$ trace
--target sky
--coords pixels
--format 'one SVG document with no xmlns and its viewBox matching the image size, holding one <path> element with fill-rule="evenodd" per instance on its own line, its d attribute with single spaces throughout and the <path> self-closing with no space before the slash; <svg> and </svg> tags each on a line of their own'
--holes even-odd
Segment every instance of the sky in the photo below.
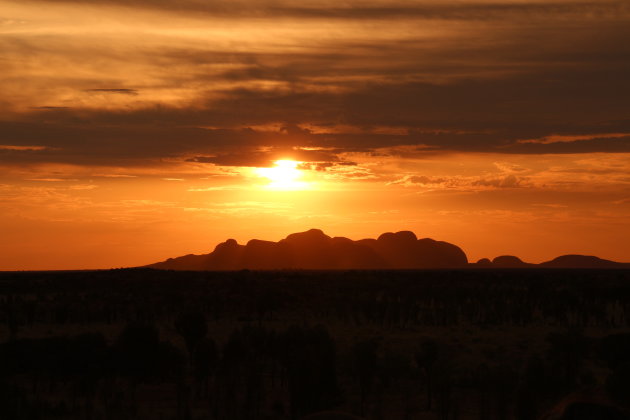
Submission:
<svg viewBox="0 0 630 420">
<path fill-rule="evenodd" d="M 460 246 L 472 261 L 511 253 L 529 262 L 541 262 L 571 252 L 630 262 L 630 3 L 626 0 L 368 0 L 364 1 L 202 0 L 0 0 L 0 270 L 79 269 L 138 266 L 189 253 L 207 253 L 226 238 L 279 240 L 291 233 L 318 227 L 330 235 L 360 239 L 402 229 Z"/>
</svg>

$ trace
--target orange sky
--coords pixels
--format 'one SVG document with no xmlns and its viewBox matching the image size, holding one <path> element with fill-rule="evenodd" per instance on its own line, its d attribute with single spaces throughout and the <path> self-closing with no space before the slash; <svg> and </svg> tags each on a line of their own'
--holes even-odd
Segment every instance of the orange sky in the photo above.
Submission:
<svg viewBox="0 0 630 420">
<path fill-rule="evenodd" d="M 630 5 L 625 1 L 529 0 L 399 1 L 370 0 L 357 2 L 254 0 L 208 2 L 199 0 L 126 2 L 121 0 L 0 1 L 0 255 L 0 270 L 105 268 L 141 265 L 185 254 L 210 252 L 217 243 L 231 237 L 243 242 L 253 238 L 277 240 L 291 233 L 318 227 L 331 236 L 374 237 L 385 231 L 412 230 L 419 236 L 449 241 L 463 248 L 470 260 L 512 253 L 529 262 L 542 262 L 568 252 L 630 262 L 630 48 Z M 281 158 L 297 161 L 293 182 L 280 182 L 264 171 Z"/>
</svg>

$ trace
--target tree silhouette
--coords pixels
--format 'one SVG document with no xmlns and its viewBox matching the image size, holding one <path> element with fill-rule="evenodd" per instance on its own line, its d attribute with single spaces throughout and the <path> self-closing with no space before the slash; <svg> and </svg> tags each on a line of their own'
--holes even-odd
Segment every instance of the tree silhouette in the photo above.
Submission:
<svg viewBox="0 0 630 420">
<path fill-rule="evenodd" d="M 215 342 L 210 338 L 205 338 L 195 346 L 192 361 L 193 374 L 198 386 L 197 389 L 198 397 L 205 396 L 208 394 L 209 383 L 209 379 L 214 373 L 216 369 L 219 355 Z"/>
<path fill-rule="evenodd" d="M 607 379 L 606 384 L 606 390 L 613 400 L 619 404 L 624 404 L 630 409 L 630 361 L 617 366 Z"/>
<path fill-rule="evenodd" d="M 371 393 L 374 380 L 378 370 L 379 360 L 377 352 L 379 346 L 379 342 L 376 338 L 371 340 L 361 341 L 355 344 L 352 351 L 354 373 L 358 380 L 360 391 L 360 414 L 365 416 L 365 406 L 366 400 Z"/>
<path fill-rule="evenodd" d="M 600 340 L 598 353 L 600 358 L 606 362 L 609 368 L 614 369 L 618 366 L 625 363 L 630 362 L 630 333 L 622 333 L 620 334 L 614 334 L 606 336 Z"/>
<path fill-rule="evenodd" d="M 172 344 L 165 342 L 160 342 L 158 330 L 153 325 L 131 324 L 125 327 L 114 344 L 115 358 L 118 371 L 135 382 L 141 382 L 164 379 L 171 380 L 178 380 L 181 373 L 182 354 Z"/>
<path fill-rule="evenodd" d="M 286 367 L 289 389 L 291 413 L 291 418 L 296 419 L 304 415 L 331 408 L 338 402 L 339 394 L 336 372 L 336 351 L 335 344 L 326 329 L 322 327 L 306 328 L 294 326 L 285 331 L 281 340 L 284 344 L 282 359 Z"/>
<path fill-rule="evenodd" d="M 548 381 L 548 376 L 543 361 L 538 357 L 529 357 L 517 391 L 516 406 L 516 414 L 517 420 L 533 420 L 538 414 L 541 394 L 545 392 Z"/>
<path fill-rule="evenodd" d="M 198 311 L 191 311 L 180 314 L 175 321 L 175 327 L 177 332 L 182 336 L 185 341 L 191 363 L 192 363 L 193 355 L 197 346 L 206 336 L 208 331 L 206 319 L 204 314 Z"/>
<path fill-rule="evenodd" d="M 589 348 L 588 341 L 583 335 L 581 330 L 571 329 L 564 333 L 555 333 L 548 335 L 547 340 L 550 345 L 548 358 L 556 363 L 561 368 L 565 386 L 567 391 L 572 390 L 576 385 L 582 366 L 583 360 L 587 353 Z"/>
<path fill-rule="evenodd" d="M 418 366 L 424 373 L 426 381 L 426 410 L 432 410 L 433 387 L 436 363 L 439 357 L 439 352 L 437 343 L 429 338 L 420 343 L 419 347 L 414 354 L 414 358 Z"/>
</svg>

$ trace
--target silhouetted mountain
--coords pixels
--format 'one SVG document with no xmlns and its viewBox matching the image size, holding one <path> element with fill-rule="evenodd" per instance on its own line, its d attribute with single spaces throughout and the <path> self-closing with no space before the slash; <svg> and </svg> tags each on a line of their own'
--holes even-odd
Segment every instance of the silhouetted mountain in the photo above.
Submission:
<svg viewBox="0 0 630 420">
<path fill-rule="evenodd" d="M 312 229 L 308 231 L 292 234 L 277 242 L 252 239 L 245 245 L 240 245 L 232 238 L 218 245 L 213 252 L 205 255 L 188 255 L 149 265 L 150 268 L 182 270 L 299 269 L 407 269 L 430 268 L 459 268 L 467 266 L 467 257 L 460 248 L 452 244 L 427 238 L 418 239 L 414 233 L 407 231 L 383 234 L 377 239 L 366 239 L 355 241 L 342 237 L 331 238 L 319 229 Z"/>
<path fill-rule="evenodd" d="M 533 264 L 526 263 L 516 256 L 506 255 L 496 257 L 492 261 L 492 266 L 499 268 L 520 268 L 529 267 L 533 265 Z"/>
<path fill-rule="evenodd" d="M 562 255 L 550 261 L 541 263 L 539 266 L 553 268 L 619 268 L 630 267 L 630 264 L 620 263 L 599 258 L 595 256 L 575 255 Z"/>
<path fill-rule="evenodd" d="M 287 269 L 390 269 L 481 268 L 630 268 L 630 264 L 614 262 L 593 256 L 573 255 L 565 255 L 540 264 L 528 263 L 513 255 L 502 255 L 491 260 L 483 258 L 474 263 L 468 263 L 466 254 L 456 245 L 427 238 L 418 239 L 414 233 L 409 231 L 391 232 L 384 233 L 376 239 L 363 239 L 355 241 L 344 237 L 331 237 L 318 229 L 312 229 L 307 231 L 288 235 L 285 239 L 276 242 L 252 239 L 245 245 L 238 244 L 236 240 L 230 239 L 217 245 L 212 253 L 200 255 L 188 255 L 148 265 L 149 268 L 176 270 L 238 270 L 247 269 L 264 270 Z"/>
<path fill-rule="evenodd" d="M 575 269 L 582 269 L 586 268 L 601 269 L 630 268 L 630 263 L 621 263 L 602 259 L 594 256 L 574 255 L 564 255 L 543 263 L 535 264 L 524 262 L 519 257 L 508 255 L 503 255 L 495 258 L 491 261 L 487 258 L 482 258 L 475 263 L 471 263 L 470 266 L 476 268 L 552 268 Z"/>
<path fill-rule="evenodd" d="M 479 260 L 475 263 L 475 264 L 480 267 L 492 267 L 492 262 L 487 258 L 483 258 Z"/>
</svg>

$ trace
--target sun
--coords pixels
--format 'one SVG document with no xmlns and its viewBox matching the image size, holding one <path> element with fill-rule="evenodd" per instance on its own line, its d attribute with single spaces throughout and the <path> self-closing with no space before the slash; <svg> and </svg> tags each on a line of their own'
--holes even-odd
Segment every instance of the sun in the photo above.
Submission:
<svg viewBox="0 0 630 420">
<path fill-rule="evenodd" d="M 300 180 L 304 172 L 297 168 L 300 162 L 289 160 L 279 160 L 274 162 L 275 167 L 267 168 L 257 168 L 256 172 L 261 177 L 266 178 L 270 181 L 265 187 L 276 190 L 292 190 L 307 189 L 307 183 Z"/>
</svg>

